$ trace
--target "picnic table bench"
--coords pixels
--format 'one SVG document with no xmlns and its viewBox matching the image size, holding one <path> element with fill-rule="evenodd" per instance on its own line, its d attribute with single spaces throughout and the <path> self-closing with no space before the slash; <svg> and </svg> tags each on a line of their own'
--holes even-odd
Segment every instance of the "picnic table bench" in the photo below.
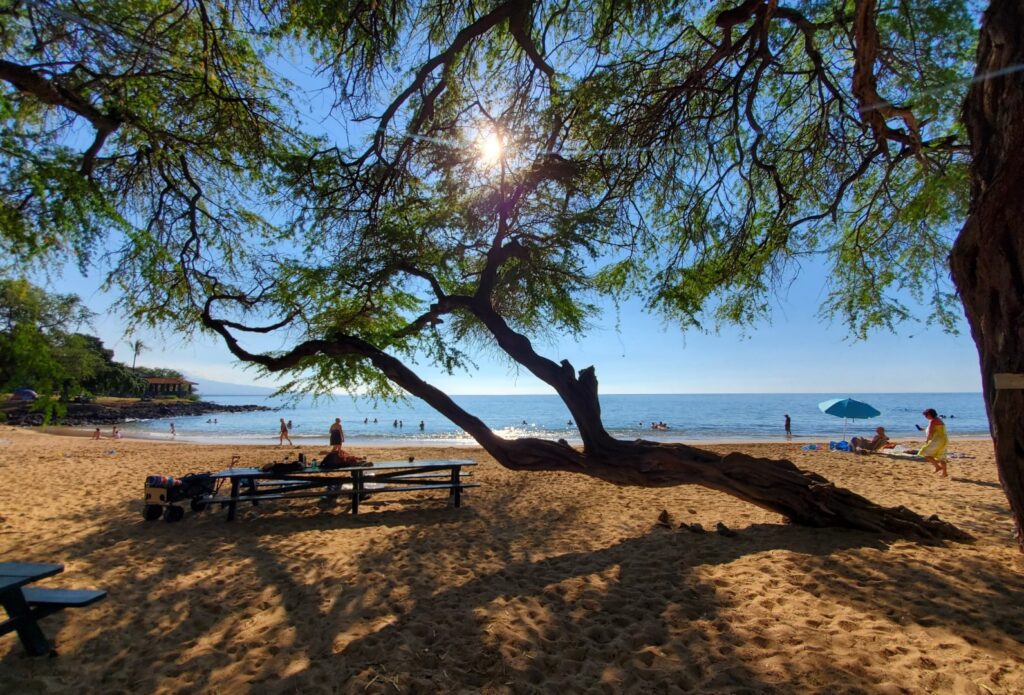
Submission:
<svg viewBox="0 0 1024 695">
<path fill-rule="evenodd" d="M 31 656 L 56 655 L 37 622 L 42 618 L 68 608 L 85 607 L 106 597 L 106 591 L 90 589 L 64 589 L 27 586 L 34 582 L 63 572 L 64 566 L 60 564 L 0 562 L 0 601 L 8 615 L 8 619 L 0 624 L 0 635 L 16 631 L 24 647 Z"/>
<path fill-rule="evenodd" d="M 358 514 L 360 502 L 373 495 L 401 492 L 439 490 L 448 492 L 447 498 L 455 508 L 461 506 L 462 490 L 471 487 L 478 487 L 479 483 L 465 482 L 463 469 L 477 464 L 472 460 L 426 460 L 422 461 L 389 461 L 327 469 L 311 467 L 285 472 L 266 471 L 258 468 L 231 468 L 208 474 L 214 486 L 212 492 L 197 495 L 189 500 L 193 511 L 201 511 L 210 505 L 219 504 L 228 509 L 227 521 L 235 520 L 238 503 L 248 502 L 256 505 L 263 501 L 315 498 L 331 501 L 347 496 L 352 514 Z M 147 488 L 147 504 L 143 514 L 148 520 L 159 518 L 161 509 L 165 520 L 176 521 L 184 516 L 184 510 Z M 224 483 L 229 487 L 226 494 L 221 490 Z"/>
</svg>

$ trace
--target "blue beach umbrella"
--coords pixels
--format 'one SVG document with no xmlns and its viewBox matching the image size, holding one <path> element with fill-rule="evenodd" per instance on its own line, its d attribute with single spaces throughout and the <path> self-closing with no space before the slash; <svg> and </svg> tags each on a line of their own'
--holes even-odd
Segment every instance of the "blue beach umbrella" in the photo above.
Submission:
<svg viewBox="0 0 1024 695">
<path fill-rule="evenodd" d="M 845 441 L 846 435 L 846 423 L 847 419 L 863 419 L 872 418 L 880 415 L 880 411 L 866 403 L 849 398 L 843 399 L 833 399 L 822 402 L 817 405 L 822 412 L 835 416 L 844 418 L 844 429 L 843 438 Z"/>
</svg>

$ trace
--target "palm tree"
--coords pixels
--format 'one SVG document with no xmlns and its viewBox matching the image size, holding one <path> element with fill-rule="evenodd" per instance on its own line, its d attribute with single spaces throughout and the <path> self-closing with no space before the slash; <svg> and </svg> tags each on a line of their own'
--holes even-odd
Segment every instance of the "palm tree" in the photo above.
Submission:
<svg viewBox="0 0 1024 695">
<path fill-rule="evenodd" d="M 136 339 L 129 344 L 133 352 L 133 356 L 132 371 L 134 372 L 136 368 L 136 362 L 139 355 L 145 350 L 150 349 L 143 342 L 141 339 Z"/>
</svg>

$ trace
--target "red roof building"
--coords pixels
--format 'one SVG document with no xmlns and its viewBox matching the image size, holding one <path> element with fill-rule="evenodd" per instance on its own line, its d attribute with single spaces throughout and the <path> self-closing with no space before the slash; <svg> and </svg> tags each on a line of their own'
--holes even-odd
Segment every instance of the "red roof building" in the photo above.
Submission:
<svg viewBox="0 0 1024 695">
<path fill-rule="evenodd" d="M 187 396 L 191 394 L 197 382 L 192 382 L 184 379 L 167 377 L 146 377 L 147 385 L 146 395 L 151 396 L 168 396 L 175 395 L 181 397 Z"/>
</svg>

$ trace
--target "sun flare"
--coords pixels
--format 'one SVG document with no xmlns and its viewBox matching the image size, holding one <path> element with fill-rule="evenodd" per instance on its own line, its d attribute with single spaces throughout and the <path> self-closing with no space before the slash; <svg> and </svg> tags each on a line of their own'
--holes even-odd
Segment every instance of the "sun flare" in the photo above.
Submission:
<svg viewBox="0 0 1024 695">
<path fill-rule="evenodd" d="M 504 150 L 502 139 L 498 133 L 492 131 L 482 136 L 478 143 L 479 154 L 481 162 L 488 165 L 492 165 L 497 163 L 501 160 Z"/>
</svg>

